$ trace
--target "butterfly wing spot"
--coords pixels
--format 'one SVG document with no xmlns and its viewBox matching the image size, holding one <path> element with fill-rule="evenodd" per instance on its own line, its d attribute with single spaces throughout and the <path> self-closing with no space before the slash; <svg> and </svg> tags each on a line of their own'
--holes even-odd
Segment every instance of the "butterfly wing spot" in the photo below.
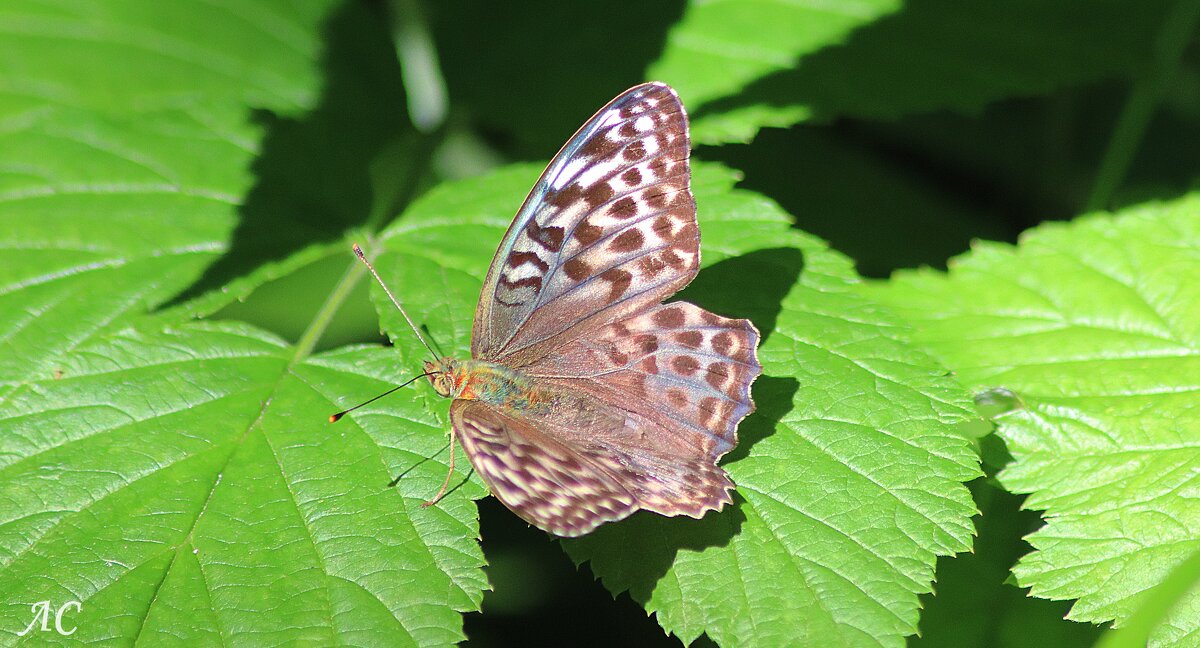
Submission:
<svg viewBox="0 0 1200 648">
<path fill-rule="evenodd" d="M 590 224 L 586 218 L 576 227 L 572 237 L 582 246 L 586 246 L 590 245 L 602 237 L 603 228 Z"/>
<path fill-rule="evenodd" d="M 682 376 L 690 376 L 696 372 L 700 367 L 699 362 L 694 358 L 687 355 L 677 355 L 671 361 L 671 367 L 674 372 Z"/>
<path fill-rule="evenodd" d="M 548 264 L 537 255 L 531 252 L 513 252 L 507 259 L 506 266 L 511 270 L 515 271 L 527 264 L 531 266 L 538 271 L 543 272 L 549 269 Z"/>
<path fill-rule="evenodd" d="M 629 360 L 629 355 L 621 351 L 616 345 L 609 346 L 608 355 L 608 360 L 615 365 L 620 366 L 625 365 Z"/>
<path fill-rule="evenodd" d="M 640 249 L 645 241 L 643 234 L 637 229 L 628 229 L 617 236 L 609 243 L 608 250 L 614 253 L 621 254 L 632 252 Z"/>
<path fill-rule="evenodd" d="M 584 202 L 587 209 L 591 210 L 604 204 L 614 197 L 616 191 L 609 182 L 596 182 L 583 190 Z"/>
<path fill-rule="evenodd" d="M 562 247 L 564 231 L 562 227 L 552 226 L 541 227 L 536 220 L 531 220 L 525 230 L 530 240 L 538 244 L 545 250 L 551 253 L 557 253 Z"/>
<path fill-rule="evenodd" d="M 715 389 L 725 391 L 728 383 L 731 377 L 731 371 L 730 366 L 722 362 L 714 362 L 709 364 L 706 370 L 706 381 Z"/>
<path fill-rule="evenodd" d="M 681 308 L 673 307 L 665 307 L 657 310 L 651 317 L 655 325 L 668 329 L 673 329 L 681 327 L 684 323 L 685 317 Z"/>
<path fill-rule="evenodd" d="M 574 281 L 582 281 L 591 275 L 592 269 L 587 262 L 580 258 L 576 257 L 564 264 L 564 272 L 568 278 Z"/>
<path fill-rule="evenodd" d="M 606 133 L 605 135 L 594 137 L 587 141 L 579 150 L 577 154 L 577 159 L 583 160 L 596 159 L 607 159 L 613 157 L 624 143 L 621 139 L 611 137 Z M 570 177 L 561 176 L 555 180 L 561 180 L 563 185 Z M 561 188 L 561 184 L 554 188 Z"/>
<path fill-rule="evenodd" d="M 644 354 L 651 354 L 659 349 L 659 345 L 657 336 L 652 334 L 647 334 L 636 337 L 636 344 L 641 352 Z"/>
<path fill-rule="evenodd" d="M 618 268 L 612 268 L 599 275 L 600 279 L 610 284 L 610 291 L 607 297 L 609 303 L 616 302 L 628 289 L 632 282 L 633 278 L 632 274 L 625 270 Z"/>
<path fill-rule="evenodd" d="M 642 183 L 642 172 L 636 167 L 631 167 L 621 175 L 621 180 L 624 184 L 626 189 L 638 186 Z"/>
<path fill-rule="evenodd" d="M 639 214 L 638 204 L 635 199 L 629 196 L 625 196 L 612 204 L 609 208 L 608 215 L 619 220 L 627 220 Z"/>
<path fill-rule="evenodd" d="M 626 147 L 622 155 L 624 162 L 638 162 L 645 158 L 647 154 L 646 148 L 643 142 L 639 141 L 633 143 Z"/>
<path fill-rule="evenodd" d="M 667 397 L 673 407 L 680 408 L 686 407 L 689 402 L 687 394 L 684 390 L 673 387 L 667 389 Z"/>
</svg>

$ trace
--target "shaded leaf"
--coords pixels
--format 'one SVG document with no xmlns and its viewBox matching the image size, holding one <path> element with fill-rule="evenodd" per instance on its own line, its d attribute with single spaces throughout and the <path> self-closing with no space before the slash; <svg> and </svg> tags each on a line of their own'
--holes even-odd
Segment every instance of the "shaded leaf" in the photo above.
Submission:
<svg viewBox="0 0 1200 648">
<path fill-rule="evenodd" d="M 851 3 L 725 2 L 691 3 L 681 22 L 671 30 L 663 55 L 647 74 L 675 84 L 695 117 L 694 136 L 699 142 L 749 141 L 761 126 L 787 126 L 803 120 L 848 116 L 882 119 L 941 109 L 972 111 L 1000 98 L 1044 93 L 1059 87 L 1116 75 L 1127 77 L 1140 73 L 1153 54 L 1153 45 L 1172 2 L 1133 3 L 1121 1 L 1078 3 L 1009 2 L 1005 3 L 963 3 L 952 0 L 914 0 L 900 4 L 883 0 Z"/>
<path fill-rule="evenodd" d="M 0 398 L 11 398 L 14 386 L 51 375 L 58 360 L 101 331 L 127 325 L 132 317 L 171 305 L 170 320 L 212 312 L 269 279 L 291 271 L 340 248 L 320 243 L 340 236 L 345 225 L 367 216 L 367 201 L 350 200 L 369 193 L 365 168 L 353 167 L 367 145 L 378 147 L 387 129 L 337 131 L 321 109 L 322 63 L 332 71 L 347 67 L 374 69 L 349 60 L 370 42 L 388 42 L 360 26 L 372 24 L 370 15 L 359 7 L 332 11 L 333 1 L 291 6 L 265 2 L 239 3 L 237 7 L 191 2 L 162 3 L 127 0 L 94 4 L 4 3 L 0 20 L 0 146 L 6 153 L 0 172 L 0 243 L 6 258 L 0 266 Z M 320 171 L 324 185 L 291 173 L 300 165 Z M 335 86 L 339 96 L 354 96 L 346 87 L 368 88 L 360 79 Z M 349 121 L 374 125 L 360 110 Z M 388 108 L 387 92 L 376 105 L 379 113 Z M 324 160 L 337 160 L 337 173 L 323 167 Z M 347 52 L 346 40 L 353 39 L 360 49 Z M 328 207 L 339 202 L 354 216 Z"/>
<path fill-rule="evenodd" d="M 1048 646 L 1059 648 L 1091 648 L 1100 634 L 1100 627 L 1064 620 L 1069 607 L 1067 603 L 1030 597 L 1027 591 L 1010 582 L 1010 568 L 1018 557 L 1030 549 L 1021 537 L 1040 526 L 1040 518 L 1035 512 L 1019 510 L 1023 497 L 1005 492 L 989 480 L 981 479 L 972 482 L 972 494 L 981 511 L 976 521 L 978 535 L 971 553 L 939 559 L 933 593 L 922 596 L 921 633 L 908 641 L 909 648 L 1042 648 Z"/>
</svg>

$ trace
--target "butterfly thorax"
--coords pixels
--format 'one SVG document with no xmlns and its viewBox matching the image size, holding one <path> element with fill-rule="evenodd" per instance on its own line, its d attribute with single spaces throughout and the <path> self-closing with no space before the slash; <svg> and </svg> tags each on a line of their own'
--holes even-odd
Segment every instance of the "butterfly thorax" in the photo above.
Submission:
<svg viewBox="0 0 1200 648">
<path fill-rule="evenodd" d="M 496 363 L 476 359 L 460 360 L 442 357 L 438 362 L 425 362 L 425 370 L 434 389 L 442 396 L 455 399 L 482 401 L 506 409 L 539 413 L 547 413 L 551 406 L 551 396 L 535 387 L 532 380 L 518 371 Z"/>
</svg>

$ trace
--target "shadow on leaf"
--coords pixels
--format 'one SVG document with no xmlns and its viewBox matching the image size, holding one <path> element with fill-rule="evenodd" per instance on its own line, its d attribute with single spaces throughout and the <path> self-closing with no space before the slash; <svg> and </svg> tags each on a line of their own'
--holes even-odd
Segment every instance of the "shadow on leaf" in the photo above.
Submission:
<svg viewBox="0 0 1200 648">
<path fill-rule="evenodd" d="M 1171 3 L 1153 1 L 1135 16 L 1117 4 L 1108 9 L 1087 3 L 1045 3 L 1029 0 L 1010 3 L 962 3 L 951 0 L 909 0 L 901 10 L 864 25 L 847 36 L 844 41 L 804 56 L 796 66 L 760 77 L 735 95 L 712 101 L 692 111 L 695 119 L 759 105 L 779 107 L 806 107 L 817 120 L 843 116 L 887 118 L 942 108 L 976 109 L 990 101 L 1016 93 L 1038 92 L 1115 72 L 1130 74 L 1138 71 L 1152 53 L 1146 44 L 1151 42 Z M 1062 25 L 1073 26 L 1064 38 Z M 995 74 L 979 74 L 980 69 L 994 70 Z M 1102 49 L 1091 46 L 1099 41 L 1107 44 Z M 1004 38 L 1009 34 L 1020 34 L 1020 39 Z"/>
<path fill-rule="evenodd" d="M 487 137 L 517 159 L 542 160 L 555 152 L 584 119 L 619 92 L 644 81 L 647 67 L 661 56 L 669 29 L 682 17 L 686 4 L 680 0 L 648 3 L 628 0 L 600 3 L 576 2 L 545 2 L 497 3 L 484 0 L 462 0 L 444 3 L 428 3 L 432 26 L 452 102 L 465 109 Z M 497 74 L 498 69 L 514 73 Z"/>
<path fill-rule="evenodd" d="M 260 153 L 252 168 L 256 180 L 239 209 L 240 219 L 226 253 L 206 269 L 201 277 L 163 307 L 176 305 L 222 287 L 265 264 L 282 260 L 311 244 L 338 240 L 347 229 L 365 224 L 372 212 L 373 193 L 369 168 L 379 155 L 399 140 L 416 141 L 407 114 L 399 68 L 384 19 L 367 5 L 347 2 L 328 18 L 324 27 L 325 50 L 322 55 L 324 85 L 319 102 L 310 112 L 295 118 L 260 109 L 252 111 L 251 120 L 265 129 Z M 396 206 L 374 205 L 375 211 L 390 210 Z M 396 182 L 407 183 L 412 179 L 395 178 Z"/>
<path fill-rule="evenodd" d="M 750 319 L 758 329 L 762 337 L 760 343 L 765 342 L 774 331 L 782 301 L 799 279 L 804 267 L 804 253 L 795 248 L 773 248 L 753 252 L 723 260 L 702 270 L 691 284 L 677 295 L 677 299 L 691 302 L 726 317 L 742 317 Z"/>
</svg>

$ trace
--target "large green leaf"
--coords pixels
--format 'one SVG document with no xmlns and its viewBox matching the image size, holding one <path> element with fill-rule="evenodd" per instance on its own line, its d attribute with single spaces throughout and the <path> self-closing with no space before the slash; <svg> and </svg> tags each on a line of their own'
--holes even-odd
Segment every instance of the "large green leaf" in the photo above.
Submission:
<svg viewBox="0 0 1200 648">
<path fill-rule="evenodd" d="M 1196 394 L 1200 378 L 1200 259 L 1200 197 L 1193 195 L 1173 203 L 1145 205 L 1114 216 L 1094 215 L 1070 224 L 1043 225 L 1024 236 L 1019 247 L 983 243 L 954 263 L 948 275 L 930 271 L 906 273 L 870 290 L 916 323 L 919 337 L 969 388 L 1015 404 L 996 422 L 1015 460 L 999 475 L 1006 488 L 1030 495 L 1025 506 L 1046 511 L 1047 525 L 1027 538 L 1037 550 L 1023 558 L 1014 570 L 1019 583 L 1044 598 L 1077 599 L 1069 617 L 1095 623 L 1127 620 L 1145 592 L 1200 547 L 1200 508 L 1193 494 L 1200 461 L 1196 440 L 1200 425 Z M 1193 592 L 1152 636 L 1152 645 L 1195 645 L 1200 633 L 1200 596 Z"/>
<path fill-rule="evenodd" d="M 956 427 L 971 418 L 970 402 L 936 366 L 906 344 L 904 330 L 872 303 L 850 292 L 855 277 L 846 259 L 787 226 L 787 217 L 772 203 L 747 192 L 730 192 L 734 177 L 723 168 L 698 165 L 694 187 L 701 215 L 705 269 L 682 296 L 727 315 L 752 317 L 767 338 L 760 352 L 766 372 L 754 389 L 759 411 L 741 427 L 741 445 L 726 462 L 739 487 L 738 505 L 697 522 L 642 514 L 565 545 L 576 560 L 587 561 L 613 592 L 628 590 L 671 632 L 688 642 L 704 631 L 723 645 L 770 644 L 803 638 L 817 645 L 898 645 L 917 628 L 917 593 L 929 590 L 935 558 L 969 548 L 973 505 L 962 481 L 977 475 L 975 455 Z M 537 176 L 535 167 L 520 167 L 477 181 L 435 189 L 385 233 L 379 267 L 393 285 L 410 287 L 402 298 L 448 353 L 466 354 L 475 299 L 495 247 L 521 197 Z M 416 353 L 416 341 L 384 295 L 376 292 L 377 304 L 398 345 Z"/>
<path fill-rule="evenodd" d="M 59 377 L 38 380 L 0 416 L 0 618 L 0 644 L 11 645 L 32 619 L 31 604 L 81 602 L 71 640 L 136 639 L 148 645 L 400 643 L 426 645 L 450 643 L 462 638 L 460 611 L 478 608 L 484 586 L 475 510 L 467 498 L 483 492 L 469 483 L 434 508 L 419 507 L 443 479 L 443 464 L 423 461 L 443 447 L 445 423 L 415 399 L 395 398 L 383 409 L 367 410 L 332 427 L 325 419 L 347 396 L 376 392 L 405 375 L 392 350 L 348 349 L 299 361 L 287 344 L 243 325 L 190 323 L 170 328 L 151 322 L 94 337 L 62 360 Z M 35 643 L 62 637 L 35 631 L 24 638 Z M 407 472 L 396 489 L 387 486 L 392 474 Z"/>
<path fill-rule="evenodd" d="M 333 1 L 293 4 L 246 2 L 235 5 L 125 0 L 99 3 L 6 2 L 0 9 L 0 148 L 6 153 L 0 168 L 0 243 L 6 258 L 0 266 L 0 398 L 11 398 L 16 384 L 50 376 L 58 360 L 102 330 L 122 327 L 132 317 L 171 303 L 187 303 L 176 314 L 209 313 L 266 280 L 331 252 L 321 241 L 337 238 L 345 226 L 368 213 L 366 162 L 394 128 L 376 128 L 387 110 L 387 124 L 396 124 L 394 92 L 372 91 L 375 102 L 357 101 L 347 82 L 322 96 L 320 74 L 351 68 L 362 78 L 395 59 L 363 56 L 365 52 L 390 51 L 385 32 L 372 28 L 371 15 L 353 6 L 332 12 Z"/>
<path fill-rule="evenodd" d="M 7 2 L 0 10 L 0 241 L 0 603 L 0 645 L 11 645 L 34 618 L 30 605 L 81 603 L 71 639 L 35 631 L 23 641 L 38 644 L 49 640 L 157 644 L 372 643 L 448 644 L 462 638 L 460 611 L 478 608 L 484 585 L 472 498 L 483 492 L 470 483 L 454 491 L 439 509 L 419 509 L 445 476 L 444 462 L 424 461 L 443 448 L 445 423 L 410 398 L 329 427 L 326 415 L 405 376 L 393 350 L 347 349 L 317 357 L 243 324 L 191 324 L 187 315 L 212 311 L 265 281 L 328 253 L 345 254 L 340 231 L 369 215 L 368 163 L 403 125 L 397 86 L 367 82 L 396 68 L 386 32 L 362 5 L 170 2 L 43 3 Z M 397 489 L 386 488 L 392 475 L 412 469 Z M 357 266 L 344 257 L 337 270 Z"/>
</svg>

